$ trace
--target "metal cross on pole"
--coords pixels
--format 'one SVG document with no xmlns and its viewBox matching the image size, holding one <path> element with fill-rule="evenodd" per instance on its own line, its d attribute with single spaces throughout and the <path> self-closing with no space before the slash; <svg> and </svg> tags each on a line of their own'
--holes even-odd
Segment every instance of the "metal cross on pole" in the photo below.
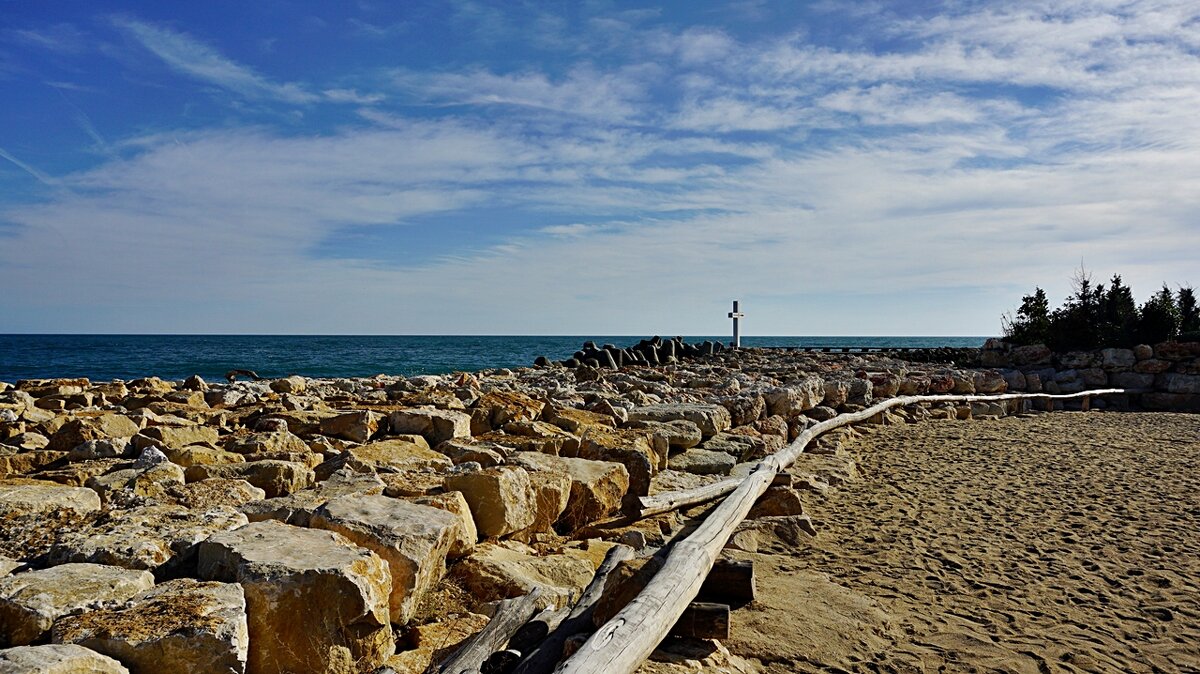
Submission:
<svg viewBox="0 0 1200 674">
<path fill-rule="evenodd" d="M 736 348 L 740 348 L 740 328 L 739 319 L 744 318 L 745 314 L 739 312 L 739 300 L 733 300 L 733 309 L 727 316 L 733 320 L 733 346 Z"/>
</svg>

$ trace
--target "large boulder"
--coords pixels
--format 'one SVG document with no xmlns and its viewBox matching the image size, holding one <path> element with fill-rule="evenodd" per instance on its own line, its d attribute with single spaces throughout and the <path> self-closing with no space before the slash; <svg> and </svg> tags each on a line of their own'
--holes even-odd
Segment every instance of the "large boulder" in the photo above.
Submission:
<svg viewBox="0 0 1200 674">
<path fill-rule="evenodd" d="M 365 443 L 379 431 L 380 422 L 384 419 L 384 414 L 367 410 L 356 410 L 321 419 L 319 427 L 321 434 L 360 443 Z"/>
<path fill-rule="evenodd" d="M 570 478 L 570 494 L 566 505 L 558 521 L 566 529 L 573 530 L 608 516 L 619 509 L 629 486 L 628 470 L 621 463 L 562 457 L 555 457 L 537 453 L 526 452 L 514 455 L 513 463 L 535 471 L 560 471 Z"/>
<path fill-rule="evenodd" d="M 811 376 L 801 378 L 788 382 L 785 387 L 773 389 L 764 393 L 768 414 L 783 416 L 787 418 L 794 417 L 822 403 L 826 396 L 825 383 L 821 377 Z"/>
<path fill-rule="evenodd" d="M 0 579 L 0 647 L 29 644 L 41 638 L 59 618 L 87 611 L 113 607 L 150 588 L 154 583 L 153 575 L 146 571 L 137 571 L 95 564 L 65 564 L 46 569 L 22 573 Z"/>
<path fill-rule="evenodd" d="M 64 486 L 52 483 L 0 483 L 0 519 L 29 516 L 47 515 L 67 511 L 82 515 L 100 510 L 101 502 L 96 492 L 88 488 Z"/>
<path fill-rule="evenodd" d="M 581 435 L 590 427 L 600 427 L 615 428 L 617 423 L 614 417 L 587 410 L 568 407 L 553 407 L 544 414 L 547 421 L 575 435 Z"/>
<path fill-rule="evenodd" d="M 408 497 L 410 501 L 420 505 L 434 507 L 454 515 L 457 520 L 457 525 L 453 534 L 448 556 L 449 559 L 457 559 L 470 553 L 478 541 L 479 536 L 470 507 L 463 494 L 457 490 L 443 493 L 422 496 Z"/>
<path fill-rule="evenodd" d="M 284 496 L 265 499 L 244 504 L 239 508 L 251 522 L 271 519 L 299 526 L 308 526 L 312 514 L 321 506 L 332 499 L 348 496 L 369 496 L 383 494 L 386 485 L 375 473 L 357 473 L 347 469 L 343 469 L 333 473 L 329 478 L 312 487 L 300 490 Z"/>
<path fill-rule="evenodd" d="M 304 464 L 291 461 L 269 460 L 217 465 L 195 465 L 186 469 L 185 473 L 188 483 L 215 478 L 242 479 L 263 490 L 269 498 L 286 495 L 310 486 L 316 481 L 313 469 Z"/>
<path fill-rule="evenodd" d="M 485 537 L 499 537 L 525 529 L 535 524 L 537 513 L 536 495 L 528 473 L 525 469 L 515 466 L 501 466 L 473 472 L 456 473 L 446 477 L 445 486 L 447 490 L 461 492 L 469 505 L 479 534 Z"/>
<path fill-rule="evenodd" d="M 651 432 L 630 429 L 608 430 L 594 428 L 581 438 L 577 451 L 572 453 L 575 458 L 603 461 L 616 462 L 625 466 L 629 475 L 629 494 L 640 496 L 648 494 L 652 477 L 657 471 L 666 467 L 667 456 L 654 449 Z"/>
<path fill-rule="evenodd" d="M 310 527 L 338 532 L 356 544 L 374 552 L 388 563 L 391 575 L 390 612 L 392 623 L 405 625 L 412 617 L 420 600 L 444 576 L 447 556 L 461 526 L 457 516 L 444 510 L 378 495 L 374 496 L 347 496 L 333 499 L 316 510 L 311 517 Z"/>
<path fill-rule="evenodd" d="M 61 644 L 77 644 L 117 659 L 131 668 L 133 674 L 148 674 L 161 671 L 168 663 L 171 670 L 193 674 L 241 674 L 245 672 L 249 645 L 246 605 L 241 586 L 233 583 L 203 582 L 185 578 L 166 582 L 134 597 L 121 609 L 98 610 L 61 619 L 52 626 L 52 641 Z"/>
<path fill-rule="evenodd" d="M 1007 390 L 1007 382 L 1003 375 L 998 371 L 994 369 L 975 371 L 972 379 L 975 392 L 981 394 L 993 394 L 1002 393 Z"/>
<path fill-rule="evenodd" d="M 423 436 L 431 446 L 455 438 L 471 437 L 471 418 L 468 414 L 453 410 L 427 409 L 396 410 L 389 415 L 390 431 L 399 434 L 415 434 Z"/>
<path fill-rule="evenodd" d="M 1200 393 L 1200 375 L 1173 373 L 1168 373 L 1161 375 L 1162 383 L 1162 388 L 1165 388 L 1168 393 L 1179 394 L 1196 394 Z"/>
<path fill-rule="evenodd" d="M 737 463 L 737 458 L 733 455 L 724 451 L 694 448 L 672 456 L 667 466 L 672 470 L 702 475 L 727 475 Z"/>
<path fill-rule="evenodd" d="M 449 457 L 431 449 L 421 436 L 415 436 L 417 441 L 410 438 L 394 438 L 348 448 L 343 452 L 320 465 L 316 470 L 317 477 L 323 479 L 333 472 L 345 468 L 361 472 L 371 472 L 380 471 L 399 472 L 415 470 L 432 470 L 439 471 L 449 469 L 453 464 Z"/>
<path fill-rule="evenodd" d="M 116 438 L 127 438 L 140 432 L 139 425 L 127 416 L 116 414 L 104 414 L 99 416 L 75 419 L 66 423 L 54 432 L 47 447 L 50 451 L 68 451 L 89 440 Z"/>
<path fill-rule="evenodd" d="M 176 485 L 182 485 L 185 481 L 185 472 L 183 468 L 164 459 L 163 461 L 143 467 L 136 463 L 132 464 L 126 463 L 109 472 L 92 477 L 86 481 L 87 487 L 94 490 L 105 504 L 111 506 L 121 506 L 129 503 L 156 502 L 164 498 L 167 488 Z"/>
<path fill-rule="evenodd" d="M 35 646 L 23 646 L 0 651 L 0 674 L 129 674 L 129 670 L 116 660 L 81 646 L 73 645 L 48 644 Z"/>
<path fill-rule="evenodd" d="M 200 545 L 199 570 L 200 578 L 241 583 L 245 593 L 250 641 L 247 672 L 254 673 L 320 672 L 330 674 L 356 674 L 378 668 L 395 649 L 389 618 L 390 576 L 387 563 L 370 551 L 356 546 L 338 533 L 300 528 L 273 521 L 256 522 L 234 531 L 219 533 Z"/>
<path fill-rule="evenodd" d="M 307 444 L 298 436 L 288 431 L 257 432 L 247 436 L 238 438 L 229 443 L 227 447 L 228 451 L 244 455 L 293 453 L 298 454 L 307 454 L 311 452 Z"/>
<path fill-rule="evenodd" d="M 247 524 L 247 518 L 230 506 L 218 506 L 206 511 L 191 511 L 179 505 L 154 505 L 108 512 L 87 529 L 63 532 L 50 548 L 49 558 L 52 563 L 85 562 L 140 570 L 189 571 L 194 563 L 197 544 L 219 531 L 232 530 Z"/>
<path fill-rule="evenodd" d="M 728 410 L 721 405 L 680 403 L 676 404 L 660 404 L 638 407 L 629 412 L 629 421 L 639 420 L 665 422 L 682 419 L 695 423 L 706 438 L 731 428 L 731 418 Z"/>
<path fill-rule="evenodd" d="M 142 431 L 141 435 L 151 438 L 158 444 L 165 447 L 176 448 L 186 447 L 190 445 L 203 445 L 216 446 L 219 439 L 219 431 L 215 427 L 199 425 L 187 425 L 185 426 L 157 426 L 149 427 Z"/>
<path fill-rule="evenodd" d="M 452 573 L 477 601 L 485 602 L 527 595 L 535 588 L 542 588 L 548 600 L 560 604 L 578 595 L 593 577 L 595 569 L 591 562 L 578 556 L 564 554 L 538 555 L 529 547 L 507 540 L 502 543 L 483 543 L 470 555 L 455 565 Z"/>
<path fill-rule="evenodd" d="M 471 433 L 482 434 L 515 421 L 535 421 L 541 416 L 545 403 L 519 392 L 501 391 L 494 391 L 483 394 L 474 404 L 471 411 Z"/>
</svg>

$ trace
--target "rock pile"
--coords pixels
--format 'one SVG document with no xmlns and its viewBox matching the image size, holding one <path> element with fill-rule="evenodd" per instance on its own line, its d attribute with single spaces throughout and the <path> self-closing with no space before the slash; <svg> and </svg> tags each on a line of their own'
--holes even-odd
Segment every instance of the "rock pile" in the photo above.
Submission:
<svg viewBox="0 0 1200 674">
<path fill-rule="evenodd" d="M 417 672 L 480 626 L 492 603 L 542 587 L 546 601 L 563 605 L 588 583 L 608 548 L 620 541 L 660 546 L 678 525 L 674 515 L 634 528 L 596 526 L 646 494 L 691 487 L 744 472 L 818 421 L 889 396 L 933 392 L 1000 392 L 1009 385 L 1003 372 L 911 363 L 876 355 L 788 353 L 649 339 L 627 350 L 590 345 L 570 368 L 529 368 L 436 376 L 205 382 L 201 379 L 94 382 L 79 378 L 0 383 L 0 649 L 0 671 L 159 671 L 163 661 L 179 672 Z M 813 451 L 828 453 L 792 485 L 775 488 L 756 511 L 764 523 L 737 536 L 738 546 L 765 546 L 810 531 L 797 493 L 826 489 L 851 475 L 824 439 Z M 903 416 L 953 418 L 1009 412 L 1007 405 L 907 409 Z"/>
<path fill-rule="evenodd" d="M 1166 342 L 1155 345 L 1139 345 L 1132 348 L 1107 348 L 1102 350 L 1055 353 L 1043 345 L 1016 346 L 998 339 L 987 341 L 980 356 L 984 366 L 998 369 L 1012 391 L 1070 393 L 1099 388 L 1120 388 L 1132 391 L 1123 404 L 1148 410 L 1200 411 L 1200 342 Z"/>
</svg>

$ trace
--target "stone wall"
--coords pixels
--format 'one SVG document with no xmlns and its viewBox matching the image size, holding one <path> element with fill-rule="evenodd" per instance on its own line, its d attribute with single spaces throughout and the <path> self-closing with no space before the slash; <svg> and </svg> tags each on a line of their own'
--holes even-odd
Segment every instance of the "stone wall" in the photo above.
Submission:
<svg viewBox="0 0 1200 674">
<path fill-rule="evenodd" d="M 1155 345 L 1138 345 L 1131 349 L 1109 348 L 1092 351 L 1053 352 L 1044 345 L 1015 346 L 998 339 L 991 339 L 984 345 L 981 355 L 982 366 L 996 369 L 1005 377 L 1010 392 L 1070 393 L 1099 388 L 1122 388 L 1130 391 L 1123 399 L 1115 398 L 1116 402 L 1133 408 L 1158 411 L 1200 411 L 1200 342 L 1165 342 Z"/>
</svg>

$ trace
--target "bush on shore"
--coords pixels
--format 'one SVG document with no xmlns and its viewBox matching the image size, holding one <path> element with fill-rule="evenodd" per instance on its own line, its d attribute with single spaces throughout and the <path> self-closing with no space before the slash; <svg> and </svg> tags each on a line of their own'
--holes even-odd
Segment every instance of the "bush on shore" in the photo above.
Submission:
<svg viewBox="0 0 1200 674">
<path fill-rule="evenodd" d="M 1165 285 L 1140 306 L 1136 305 L 1131 289 L 1123 283 L 1120 275 L 1114 275 L 1106 288 L 1104 284 L 1093 284 L 1090 274 L 1080 269 L 1072 279 L 1074 291 L 1057 309 L 1051 310 L 1045 291 L 1038 286 L 1031 295 L 1025 295 L 1015 314 L 1002 317 L 1005 340 L 1018 345 L 1042 343 L 1056 351 L 1087 350 L 1109 347 L 1131 347 L 1137 344 L 1152 344 L 1169 340 L 1200 341 L 1200 313 L 1193 288 L 1183 285 L 1175 294 Z"/>
</svg>

